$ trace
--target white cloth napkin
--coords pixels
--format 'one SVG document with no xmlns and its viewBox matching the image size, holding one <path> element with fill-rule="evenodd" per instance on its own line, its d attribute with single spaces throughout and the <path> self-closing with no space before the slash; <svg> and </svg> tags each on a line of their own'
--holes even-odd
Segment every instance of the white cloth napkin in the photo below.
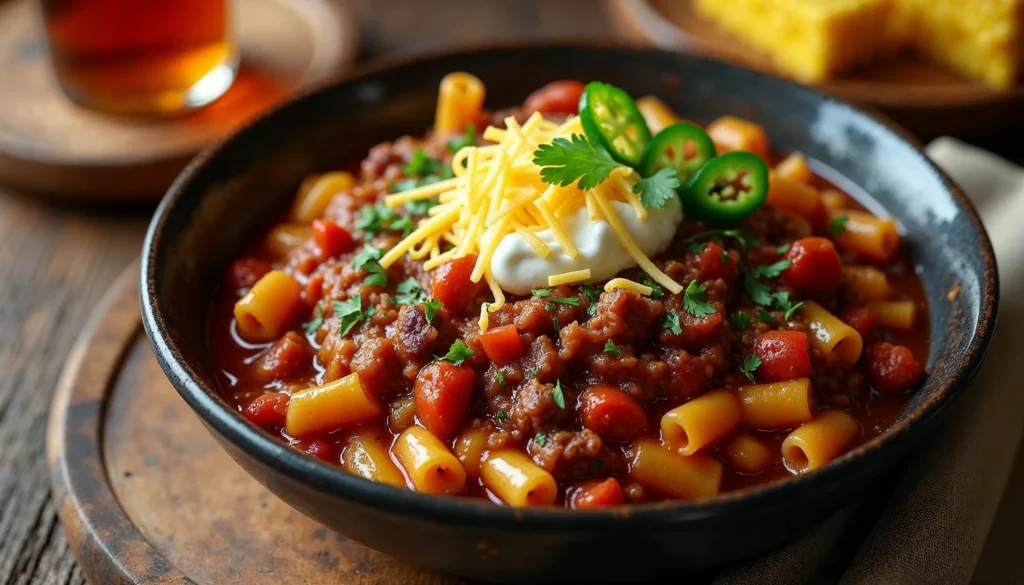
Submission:
<svg viewBox="0 0 1024 585">
<path fill-rule="evenodd" d="M 836 583 L 843 585 L 960 585 L 971 581 L 1011 472 L 1024 427 L 1024 395 L 1020 372 L 1024 349 L 1024 294 L 1024 189 L 1024 169 L 993 154 L 951 138 L 939 138 L 927 146 L 926 153 L 960 185 L 977 206 L 995 249 L 1001 280 L 1001 303 L 996 332 L 987 359 L 969 391 L 957 405 L 951 417 L 900 469 L 890 489 L 851 504 L 802 539 L 766 556 L 723 570 L 714 581 L 715 585 L 752 585 Z"/>
</svg>

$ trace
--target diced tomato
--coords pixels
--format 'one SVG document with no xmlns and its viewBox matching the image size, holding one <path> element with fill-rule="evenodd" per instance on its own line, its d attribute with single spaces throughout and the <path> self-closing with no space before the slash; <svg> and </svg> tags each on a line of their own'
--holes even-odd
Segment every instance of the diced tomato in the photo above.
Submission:
<svg viewBox="0 0 1024 585">
<path fill-rule="evenodd" d="M 252 423 L 262 428 L 282 427 L 285 423 L 289 396 L 285 394 L 275 393 L 258 396 L 243 409 L 243 415 Z"/>
<path fill-rule="evenodd" d="M 853 307 L 847 309 L 840 315 L 840 319 L 858 332 L 862 338 L 868 338 L 875 328 L 878 318 L 876 314 L 867 308 L 861 307 Z"/>
<path fill-rule="evenodd" d="M 575 80 L 562 80 L 550 83 L 534 91 L 525 101 L 524 108 L 528 113 L 539 112 L 543 114 L 568 114 L 573 115 L 578 114 L 578 105 L 580 97 L 584 90 L 584 84 Z"/>
<path fill-rule="evenodd" d="M 686 311 L 679 311 L 681 328 L 683 332 L 681 338 L 683 343 L 686 347 L 699 348 L 704 345 L 706 341 L 720 330 L 723 322 L 723 316 L 721 310 L 703 317 L 697 317 Z"/>
<path fill-rule="evenodd" d="M 788 284 L 806 293 L 817 296 L 826 295 L 834 292 L 841 282 L 842 272 L 842 263 L 836 248 L 829 239 L 817 237 L 807 237 L 794 242 L 786 256 L 791 264 L 782 274 L 783 280 Z"/>
<path fill-rule="evenodd" d="M 480 292 L 484 284 L 482 280 L 478 283 L 473 283 L 470 278 L 477 259 L 475 255 L 468 255 L 463 257 L 445 262 L 434 271 L 431 284 L 431 296 L 435 299 L 440 300 L 450 313 L 461 313 L 466 311 L 474 299 Z"/>
<path fill-rule="evenodd" d="M 450 438 L 458 433 L 467 414 L 476 376 L 471 368 L 456 366 L 448 361 L 434 361 L 422 368 L 416 377 L 414 396 L 418 417 L 427 429 L 441 438 Z"/>
<path fill-rule="evenodd" d="M 609 477 L 603 480 L 594 480 L 586 482 L 574 490 L 569 499 L 570 509 L 595 509 L 623 504 L 625 500 L 625 493 L 620 483 L 617 479 Z"/>
<path fill-rule="evenodd" d="M 332 462 L 334 459 L 334 451 L 331 445 L 325 441 L 317 438 L 316 440 L 310 441 L 304 450 L 308 455 L 326 462 Z"/>
<path fill-rule="evenodd" d="M 865 354 L 866 365 L 873 387 L 881 392 L 896 393 L 907 391 L 917 385 L 925 377 L 925 372 L 907 347 L 882 342 L 869 345 Z"/>
<path fill-rule="evenodd" d="M 797 331 L 769 331 L 758 336 L 754 341 L 753 350 L 754 354 L 761 359 L 761 364 L 757 370 L 757 377 L 767 382 L 775 382 L 810 376 L 812 370 L 807 337 L 805 333 Z"/>
<path fill-rule="evenodd" d="M 640 405 L 626 393 L 607 385 L 597 385 L 586 390 L 580 397 L 583 424 L 602 438 L 611 441 L 628 442 L 647 430 L 648 423 L 646 413 Z"/>
<path fill-rule="evenodd" d="M 310 277 L 305 288 L 305 299 L 309 305 L 313 305 L 321 296 L 323 291 L 324 277 L 324 273 L 317 273 Z"/>
<path fill-rule="evenodd" d="M 724 249 L 719 244 L 712 242 L 708 242 L 696 257 L 696 265 L 699 270 L 698 280 L 708 280 L 720 278 L 731 280 L 736 279 L 739 275 L 739 269 L 736 263 L 726 254 Z"/>
<path fill-rule="evenodd" d="M 519 357 L 523 354 L 524 349 L 515 325 L 508 325 L 488 330 L 480 335 L 480 341 L 487 356 L 496 364 L 500 366 L 504 365 Z"/>
<path fill-rule="evenodd" d="M 719 154 L 734 151 L 747 151 L 758 155 L 763 158 L 768 156 L 769 146 L 767 135 L 763 127 L 753 122 L 732 116 L 724 116 L 710 123 L 706 130 L 713 141 Z"/>
<path fill-rule="evenodd" d="M 251 287 L 261 278 L 271 270 L 271 266 L 268 262 L 254 258 L 242 258 L 233 262 L 228 268 L 225 275 L 225 281 L 228 287 L 234 290 L 238 290 L 247 289 Z"/>
<path fill-rule="evenodd" d="M 353 238 L 349 231 L 330 220 L 317 219 L 313 221 L 312 227 L 313 231 L 313 237 L 319 248 L 323 258 L 331 258 L 352 250 L 354 242 Z"/>
</svg>

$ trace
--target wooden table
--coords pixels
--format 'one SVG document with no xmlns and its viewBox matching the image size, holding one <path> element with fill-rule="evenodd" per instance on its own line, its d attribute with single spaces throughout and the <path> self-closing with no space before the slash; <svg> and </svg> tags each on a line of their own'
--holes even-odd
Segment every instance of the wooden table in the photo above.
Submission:
<svg viewBox="0 0 1024 585">
<path fill-rule="evenodd" d="M 66 206 L 0 186 L 0 585 L 84 583 L 71 556 L 51 499 L 43 440 L 52 393 L 75 338 L 110 283 L 138 253 L 152 207 L 101 209 Z M 589 0 L 465 0 L 353 0 L 363 37 L 363 57 L 417 53 L 463 43 L 477 44 L 512 38 L 556 38 L 561 40 L 610 39 L 619 38 L 602 4 Z M 981 583 L 1024 583 L 1024 567 L 1013 557 L 1024 539 L 1024 498 L 1010 498 L 1004 505 L 975 580 Z M 1011 136 L 985 143 L 1024 163 L 1024 147 Z M 1024 493 L 1024 465 L 1018 465 L 1008 493 Z"/>
</svg>

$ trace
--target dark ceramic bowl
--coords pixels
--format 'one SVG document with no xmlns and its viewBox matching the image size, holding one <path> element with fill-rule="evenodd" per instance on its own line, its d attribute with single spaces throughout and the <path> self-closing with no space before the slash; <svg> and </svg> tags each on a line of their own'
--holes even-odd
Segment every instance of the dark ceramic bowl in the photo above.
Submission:
<svg viewBox="0 0 1024 585">
<path fill-rule="evenodd" d="M 629 581 L 718 564 L 763 551 L 800 535 L 878 478 L 918 443 L 965 388 L 982 360 L 994 326 L 997 302 L 997 276 L 991 246 L 973 208 L 956 186 L 932 164 L 902 131 L 849 105 L 779 79 L 687 55 L 651 50 L 555 47 L 483 49 L 372 68 L 277 108 L 194 160 L 172 186 L 150 225 L 142 261 L 142 303 L 146 331 L 166 376 L 233 457 L 260 482 L 300 511 L 357 541 L 414 564 L 473 577 L 518 583 Z M 520 103 L 531 90 L 558 78 L 609 81 L 636 95 L 656 94 L 688 118 L 706 122 L 724 113 L 738 114 L 761 123 L 779 149 L 801 151 L 850 191 L 898 218 L 926 283 L 933 337 L 926 381 L 893 429 L 815 472 L 761 487 L 726 494 L 704 501 L 670 502 L 585 512 L 556 509 L 513 509 L 471 499 L 428 496 L 364 480 L 292 450 L 245 420 L 220 397 L 208 358 L 205 324 L 214 285 L 248 233 L 286 200 L 304 176 L 365 155 L 370 146 L 406 133 L 419 134 L 432 123 L 439 79 L 455 69 L 473 72 L 485 81 L 492 109 Z"/>
</svg>

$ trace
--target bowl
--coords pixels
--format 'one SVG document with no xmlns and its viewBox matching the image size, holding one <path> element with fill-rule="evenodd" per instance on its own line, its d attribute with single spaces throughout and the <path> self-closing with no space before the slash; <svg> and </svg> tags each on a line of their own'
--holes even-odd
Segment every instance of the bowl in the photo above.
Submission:
<svg viewBox="0 0 1024 585">
<path fill-rule="evenodd" d="M 636 581 L 725 563 L 775 547 L 803 533 L 879 479 L 934 427 L 967 386 L 982 360 L 993 331 L 997 306 L 997 274 L 991 245 L 973 207 L 954 183 L 928 160 L 911 137 L 884 120 L 822 94 L 767 75 L 684 54 L 615 47 L 532 46 L 487 48 L 370 67 L 275 109 L 193 160 L 171 187 L 155 215 L 146 238 L 140 277 L 145 329 L 165 375 L 233 458 L 263 485 L 303 513 L 354 540 L 413 564 L 476 578 L 513 583 Z M 245 420 L 219 394 L 207 353 L 206 321 L 214 286 L 248 234 L 284 203 L 304 176 L 362 157 L 370 146 L 406 133 L 421 134 L 432 122 L 439 79 L 456 69 L 474 73 L 486 83 L 489 108 L 521 103 L 531 90 L 559 78 L 598 79 L 621 86 L 634 95 L 656 94 L 687 118 L 705 122 L 728 112 L 762 123 L 775 146 L 805 153 L 820 171 L 873 208 L 896 216 L 925 282 L 933 334 L 926 381 L 889 431 L 816 471 L 787 480 L 698 501 L 666 502 L 592 511 L 505 508 L 481 500 L 423 495 L 362 479 L 293 450 Z"/>
</svg>

